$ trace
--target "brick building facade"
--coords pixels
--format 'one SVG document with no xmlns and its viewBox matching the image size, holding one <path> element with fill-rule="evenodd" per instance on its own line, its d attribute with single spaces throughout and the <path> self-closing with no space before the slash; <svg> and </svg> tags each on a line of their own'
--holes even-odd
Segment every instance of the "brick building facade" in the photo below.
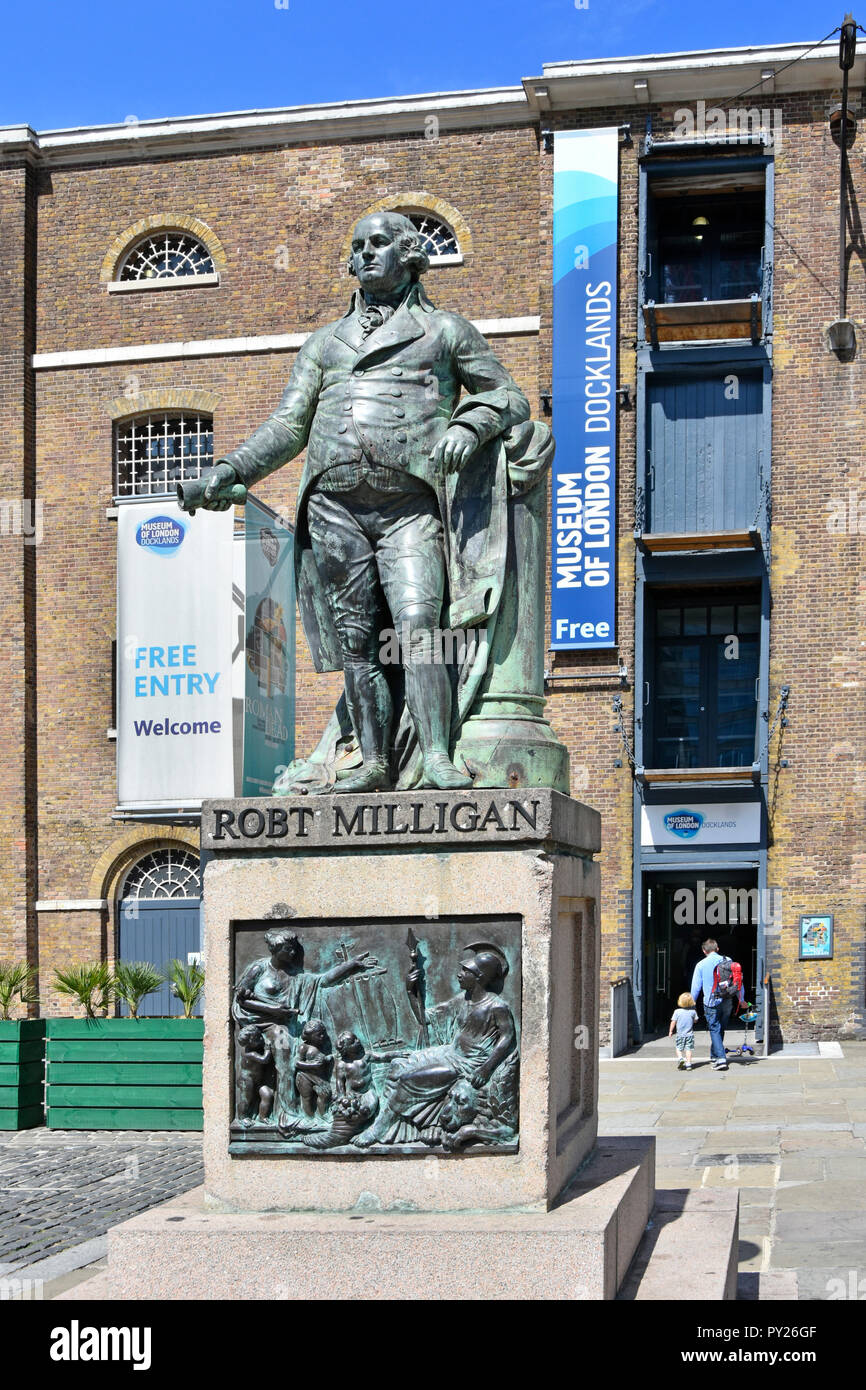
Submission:
<svg viewBox="0 0 866 1390">
<path fill-rule="evenodd" d="M 197 846 L 196 825 L 117 819 L 111 647 L 116 635 L 115 430 L 118 421 L 163 411 L 212 415 L 216 454 L 237 444 L 274 409 L 303 334 L 343 313 L 353 286 L 344 265 L 351 225 L 365 212 L 388 205 L 431 214 L 454 233 L 460 253 L 433 264 L 424 283 L 433 302 L 478 322 L 542 419 L 552 370 L 553 131 L 619 126 L 619 384 L 631 386 L 631 404 L 618 407 L 618 552 L 616 649 L 550 654 L 547 715 L 570 751 L 573 793 L 603 813 L 603 1006 L 609 978 L 629 978 L 633 1034 L 659 1027 L 685 961 L 687 935 L 671 922 L 670 896 L 678 884 L 761 888 L 772 909 L 746 926 L 751 988 L 771 975 L 770 1026 L 788 1038 L 834 1037 L 863 1023 L 866 953 L 862 843 L 866 709 L 863 698 L 864 423 L 862 334 L 866 331 L 866 260 L 857 200 L 865 197 L 862 132 L 850 148 L 848 312 L 862 338 L 852 361 L 828 350 L 825 329 L 837 316 L 840 149 L 828 123 L 841 78 L 832 44 L 794 63 L 802 49 L 785 47 L 553 66 L 515 88 L 37 134 L 25 126 L 0 131 L 2 495 L 14 520 L 16 498 L 39 504 L 39 543 L 7 524 L 0 551 L 7 660 L 0 675 L 0 956 L 31 959 L 41 969 L 43 1012 L 69 1009 L 49 988 L 54 967 L 115 953 L 119 901 L 129 870 L 150 852 Z M 699 536 L 677 553 L 655 538 L 642 508 L 660 391 L 697 373 L 758 381 L 758 511 L 734 544 Z M 767 206 L 760 291 L 763 320 L 740 337 L 705 329 L 656 345 L 647 289 L 653 209 L 673 187 L 671 160 L 686 183 L 673 200 L 708 195 L 736 231 L 726 198 Z M 659 625 L 680 622 L 671 651 L 703 605 L 709 614 L 700 658 L 735 605 L 757 618 L 753 756 L 715 780 L 699 765 L 653 767 L 651 722 L 660 682 Z M 641 842 L 642 807 L 697 798 L 710 806 L 740 800 L 759 805 L 762 829 L 752 848 L 659 857 Z M 210 254 L 210 274 L 117 291 L 118 272 L 129 249 L 161 229 L 186 230 Z M 768 108 L 773 138 L 679 140 L 683 109 L 740 107 Z M 298 751 L 316 742 L 341 684 L 339 676 L 315 676 L 299 629 L 296 682 Z M 833 913 L 833 959 L 800 961 L 800 915 Z M 256 490 L 264 502 L 291 516 L 302 459 L 295 459 Z M 774 725 L 781 687 L 790 687 L 785 720 Z M 862 57 L 851 76 L 856 106 L 864 78 Z M 634 769 L 612 709 L 617 694 Z M 701 528 L 666 523 L 667 536 Z"/>
</svg>

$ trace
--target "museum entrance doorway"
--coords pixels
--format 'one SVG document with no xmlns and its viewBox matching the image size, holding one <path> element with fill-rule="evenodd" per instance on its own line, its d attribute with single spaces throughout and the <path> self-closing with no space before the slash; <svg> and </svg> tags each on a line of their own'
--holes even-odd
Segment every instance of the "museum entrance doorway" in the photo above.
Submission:
<svg viewBox="0 0 866 1390">
<path fill-rule="evenodd" d="M 726 870 L 698 869 L 643 874 L 643 920 L 644 1038 L 666 1034 L 679 994 L 689 991 L 695 964 L 702 959 L 701 943 L 710 936 L 718 941 L 720 950 L 742 965 L 746 999 L 755 1002 L 757 985 L 759 901 L 757 869 Z"/>
</svg>

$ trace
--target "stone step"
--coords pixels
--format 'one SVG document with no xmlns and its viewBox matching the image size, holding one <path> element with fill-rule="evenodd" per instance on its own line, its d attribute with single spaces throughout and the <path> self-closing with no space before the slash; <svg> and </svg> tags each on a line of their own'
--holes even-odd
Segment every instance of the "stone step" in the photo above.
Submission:
<svg viewBox="0 0 866 1390">
<path fill-rule="evenodd" d="M 618 1296 L 620 1301 L 668 1301 L 677 1300 L 726 1301 L 736 1299 L 737 1281 L 739 1191 L 713 1187 L 709 1189 L 658 1189 L 651 1218 Z"/>
<path fill-rule="evenodd" d="M 202 1187 L 176 1197 L 110 1229 L 108 1270 L 61 1298 L 157 1299 L 219 1299 L 237 1297 L 272 1299 L 517 1299 L 538 1300 L 613 1299 L 645 1228 L 652 1205 L 655 1141 L 650 1137 L 605 1138 L 553 1211 L 424 1213 L 366 1208 L 348 1212 L 234 1213 L 206 1201 Z"/>
</svg>

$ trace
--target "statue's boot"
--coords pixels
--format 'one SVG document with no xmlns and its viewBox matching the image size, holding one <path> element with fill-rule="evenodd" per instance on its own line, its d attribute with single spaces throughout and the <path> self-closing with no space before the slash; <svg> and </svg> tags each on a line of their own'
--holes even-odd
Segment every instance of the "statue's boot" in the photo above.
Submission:
<svg viewBox="0 0 866 1390">
<path fill-rule="evenodd" d="M 473 780 L 471 776 L 461 773 L 445 754 L 434 753 L 423 758 L 423 772 L 420 784 L 421 788 L 452 789 L 465 789 L 472 785 Z"/>
<path fill-rule="evenodd" d="M 429 632 L 413 634 L 409 653 L 404 655 L 406 703 L 417 731 L 423 762 L 421 788 L 464 789 L 472 785 L 472 777 L 460 772 L 448 755 L 448 742 L 451 718 L 451 685 L 448 671 L 443 663 L 430 660 L 432 640 Z"/>
<path fill-rule="evenodd" d="M 387 762 L 383 757 L 370 762 L 364 762 L 361 767 L 344 778 L 339 778 L 333 787 L 327 790 L 342 793 L 360 793 L 377 790 L 387 789 L 391 786 Z"/>
<path fill-rule="evenodd" d="M 338 781 L 333 789 L 342 794 L 366 792 L 389 788 L 388 743 L 393 713 L 390 688 L 383 672 L 374 656 L 344 654 L 344 670 L 347 707 L 362 755 L 362 766 Z"/>
</svg>

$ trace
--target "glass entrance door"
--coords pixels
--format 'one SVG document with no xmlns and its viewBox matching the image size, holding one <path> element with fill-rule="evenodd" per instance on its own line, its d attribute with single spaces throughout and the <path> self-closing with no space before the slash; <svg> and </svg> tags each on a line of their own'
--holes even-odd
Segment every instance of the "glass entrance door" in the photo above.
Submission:
<svg viewBox="0 0 866 1390">
<path fill-rule="evenodd" d="M 755 1002 L 757 987 L 757 938 L 759 907 L 756 870 L 732 871 L 693 870 L 681 873 L 676 871 L 644 875 L 644 931 L 643 935 L 644 1017 L 645 1036 L 666 1034 L 679 994 L 689 992 L 695 967 L 703 959 L 702 942 L 710 937 L 718 941 L 721 952 L 742 964 L 746 999 Z"/>
</svg>

